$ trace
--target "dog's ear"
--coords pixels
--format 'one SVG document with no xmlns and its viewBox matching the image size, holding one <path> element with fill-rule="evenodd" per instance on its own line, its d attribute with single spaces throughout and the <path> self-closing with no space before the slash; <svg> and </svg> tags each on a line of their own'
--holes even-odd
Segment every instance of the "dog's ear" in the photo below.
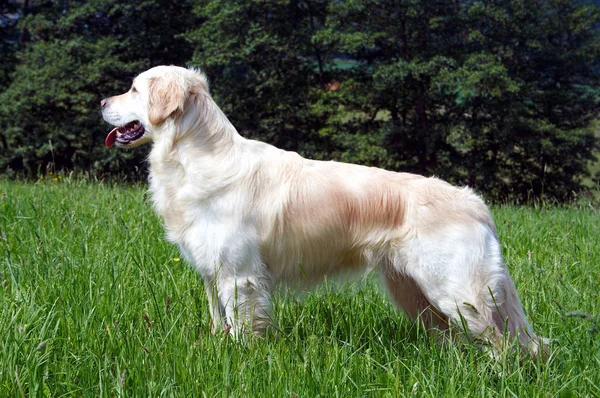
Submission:
<svg viewBox="0 0 600 398">
<path fill-rule="evenodd" d="M 154 78 L 150 78 L 148 82 L 149 95 L 148 114 L 149 120 L 152 125 L 158 125 L 165 121 L 168 117 L 177 112 L 182 112 L 185 101 L 185 90 L 182 84 L 174 77 L 158 77 Z"/>
</svg>

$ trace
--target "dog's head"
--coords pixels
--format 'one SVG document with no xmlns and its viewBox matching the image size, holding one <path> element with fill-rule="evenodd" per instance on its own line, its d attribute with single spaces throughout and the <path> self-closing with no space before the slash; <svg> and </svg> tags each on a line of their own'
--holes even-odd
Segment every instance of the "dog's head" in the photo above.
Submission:
<svg viewBox="0 0 600 398">
<path fill-rule="evenodd" d="M 105 99 L 101 101 L 103 119 L 116 127 L 107 134 L 105 143 L 109 147 L 115 145 L 125 147 L 134 147 L 152 141 L 159 132 L 162 125 L 181 116 L 185 113 L 186 103 L 202 91 L 207 92 L 207 84 L 205 76 L 200 71 L 173 66 L 158 66 L 144 72 L 135 78 L 129 91 L 123 94 Z"/>
</svg>

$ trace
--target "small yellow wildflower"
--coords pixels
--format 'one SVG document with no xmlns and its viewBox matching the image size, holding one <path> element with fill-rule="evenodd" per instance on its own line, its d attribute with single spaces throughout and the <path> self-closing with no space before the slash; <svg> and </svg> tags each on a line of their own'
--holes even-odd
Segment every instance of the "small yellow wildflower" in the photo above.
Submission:
<svg viewBox="0 0 600 398">
<path fill-rule="evenodd" d="M 176 257 L 172 259 L 176 262 L 179 262 L 180 260 L 180 258 Z"/>
<path fill-rule="evenodd" d="M 59 180 L 56 178 L 52 178 L 52 182 L 56 182 Z"/>
</svg>

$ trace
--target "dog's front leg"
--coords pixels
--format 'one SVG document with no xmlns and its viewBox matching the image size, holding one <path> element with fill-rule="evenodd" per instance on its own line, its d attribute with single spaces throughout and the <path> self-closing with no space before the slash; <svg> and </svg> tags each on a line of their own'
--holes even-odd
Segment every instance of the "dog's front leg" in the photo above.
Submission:
<svg viewBox="0 0 600 398">
<path fill-rule="evenodd" d="M 238 339 L 242 336 L 251 332 L 256 335 L 263 333 L 269 323 L 270 315 L 270 284 L 269 279 L 263 276 L 262 275 L 237 275 L 220 278 L 218 282 L 218 293 L 220 301 L 225 310 L 226 322 L 231 327 L 229 331 L 234 338 Z"/>
<path fill-rule="evenodd" d="M 216 283 L 215 283 L 214 279 L 206 278 L 205 277 L 204 282 L 207 296 L 208 300 L 210 313 L 211 317 L 211 333 L 216 333 L 222 330 L 226 327 L 225 318 L 225 310 L 219 299 Z"/>
</svg>

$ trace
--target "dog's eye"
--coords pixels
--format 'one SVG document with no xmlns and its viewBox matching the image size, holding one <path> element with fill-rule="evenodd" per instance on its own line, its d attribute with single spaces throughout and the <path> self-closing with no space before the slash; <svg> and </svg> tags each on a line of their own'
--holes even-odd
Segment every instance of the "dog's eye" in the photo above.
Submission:
<svg viewBox="0 0 600 398">
<path fill-rule="evenodd" d="M 131 92 L 133 93 L 137 93 L 138 92 L 136 88 L 133 86 L 131 88 Z"/>
</svg>

